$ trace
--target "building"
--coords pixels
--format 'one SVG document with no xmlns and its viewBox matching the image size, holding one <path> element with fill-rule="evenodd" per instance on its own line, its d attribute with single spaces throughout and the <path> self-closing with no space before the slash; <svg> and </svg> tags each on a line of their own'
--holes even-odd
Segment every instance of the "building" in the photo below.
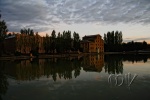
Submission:
<svg viewBox="0 0 150 100">
<path fill-rule="evenodd" d="M 4 44 L 4 49 L 5 53 L 10 54 L 14 54 L 15 52 L 19 52 L 23 54 L 28 54 L 33 50 L 37 50 L 39 54 L 40 53 L 45 53 L 45 51 L 43 45 L 43 37 L 39 36 L 40 35 L 31 36 L 24 34 L 16 34 L 11 36 L 10 36 L 6 38 L 5 37 Z"/>
<path fill-rule="evenodd" d="M 100 53 L 104 52 L 104 42 L 102 38 L 98 33 L 97 35 L 93 35 L 85 36 L 83 37 L 81 43 L 81 47 L 83 48 L 83 52 L 92 53 Z"/>
<path fill-rule="evenodd" d="M 83 70 L 88 71 L 101 72 L 103 67 L 104 67 L 104 55 L 90 55 L 85 57 L 84 56 L 83 63 Z"/>
</svg>

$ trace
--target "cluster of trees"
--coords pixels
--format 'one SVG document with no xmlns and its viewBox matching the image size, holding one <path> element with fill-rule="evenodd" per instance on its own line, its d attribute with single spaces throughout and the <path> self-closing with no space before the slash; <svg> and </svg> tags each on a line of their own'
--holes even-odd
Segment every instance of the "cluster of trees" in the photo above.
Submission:
<svg viewBox="0 0 150 100">
<path fill-rule="evenodd" d="M 71 31 L 64 31 L 61 35 L 60 31 L 57 36 L 55 30 L 53 30 L 51 34 L 51 35 L 46 34 L 46 37 L 43 37 L 43 46 L 47 54 L 48 53 L 56 53 L 54 52 L 61 53 L 66 53 L 72 51 L 82 51 L 82 48 L 80 48 L 80 37 L 78 33 L 74 32 L 73 35 L 73 37 Z M 105 52 L 116 52 L 129 51 L 133 51 L 142 50 L 147 48 L 147 44 L 145 41 L 141 42 L 136 42 L 132 41 L 127 43 L 123 43 L 122 32 L 116 31 L 117 32 L 111 31 L 113 32 L 107 32 L 107 34 L 104 34 L 104 48 Z M 20 46 L 20 50 L 23 45 L 27 46 L 25 45 L 30 44 L 35 51 L 35 47 L 36 49 L 39 42 L 37 38 L 39 37 L 38 33 L 39 32 L 35 33 L 32 28 L 31 30 L 30 28 L 27 29 L 23 28 L 25 29 L 21 29 L 20 32 L 22 36 L 24 35 L 29 36 L 33 36 L 33 39 L 29 39 L 32 41 L 28 41 L 28 39 L 26 36 L 25 40 L 23 37 L 18 40 L 18 46 Z M 0 50 L 0 56 L 4 50 L 4 46 L 3 42 L 6 37 L 8 36 L 15 35 L 15 33 L 11 34 L 12 33 L 7 34 L 8 31 L 7 26 L 5 21 L 1 19 L 1 13 L 0 16 L 0 48 L 3 48 L 1 49 Z"/>
<path fill-rule="evenodd" d="M 147 42 L 143 41 L 144 42 L 138 42 L 130 41 L 132 42 L 123 43 L 122 32 L 120 31 L 121 32 L 115 31 L 117 32 L 111 31 L 113 32 L 107 32 L 107 34 L 104 34 L 104 48 L 105 52 L 117 52 L 130 51 L 134 51 L 143 50 L 147 49 Z"/>
<path fill-rule="evenodd" d="M 0 55 L 3 53 L 1 52 L 5 52 L 4 51 L 3 47 L 4 48 L 3 42 L 7 35 L 6 33 L 8 32 L 7 26 L 5 21 L 1 19 L 1 13 L 0 16 L 0 49 L 1 47 L 0 51 Z"/>
<path fill-rule="evenodd" d="M 122 46 L 122 51 L 134 51 L 143 50 L 147 49 L 147 42 L 143 41 L 144 42 L 138 42 L 130 41 L 132 42 L 123 43 Z"/>
<path fill-rule="evenodd" d="M 47 33 L 43 43 L 45 51 L 47 52 L 45 53 L 56 53 L 54 52 L 60 53 L 64 53 L 72 51 L 77 51 L 81 49 L 80 46 L 80 37 L 78 33 L 74 32 L 73 34 L 73 38 L 72 39 L 71 31 L 67 30 L 69 31 L 64 31 L 61 35 L 60 31 L 56 37 L 56 33 L 54 29 L 51 34 L 51 35 L 50 37 Z"/>
<path fill-rule="evenodd" d="M 0 15 L 0 42 L 4 40 L 7 35 L 6 33 L 8 32 L 7 26 L 5 21 L 1 19 L 1 13 Z"/>
<path fill-rule="evenodd" d="M 35 55 L 39 54 L 38 53 L 39 45 L 41 36 L 40 38 L 40 34 L 39 36 L 38 33 L 34 34 L 34 32 L 32 35 L 33 29 L 31 32 L 31 35 L 30 32 L 26 34 L 26 33 L 17 34 L 15 35 L 16 37 L 16 42 L 17 52 L 14 54 L 19 55 L 20 55 L 21 51 L 24 51 L 25 54 L 31 53 Z"/>
<path fill-rule="evenodd" d="M 25 29 L 21 29 L 20 32 L 22 34 L 31 35 L 29 36 L 34 36 L 34 32 L 33 29 L 27 28 L 29 29 L 23 28 Z"/>
<path fill-rule="evenodd" d="M 113 31 L 111 32 L 107 32 L 107 34 L 104 34 L 104 50 L 109 52 L 110 51 L 119 51 L 121 48 L 122 40 L 123 42 L 122 36 L 122 32 L 120 31 L 121 32 L 117 31 L 115 32 Z"/>
</svg>

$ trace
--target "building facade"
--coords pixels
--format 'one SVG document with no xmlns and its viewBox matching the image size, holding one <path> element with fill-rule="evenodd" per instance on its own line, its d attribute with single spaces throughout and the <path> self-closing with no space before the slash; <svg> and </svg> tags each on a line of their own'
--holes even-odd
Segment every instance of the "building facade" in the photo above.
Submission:
<svg viewBox="0 0 150 100">
<path fill-rule="evenodd" d="M 15 34 L 15 35 L 7 37 L 6 39 L 5 37 L 4 44 L 4 49 L 6 53 L 13 54 L 16 52 L 19 52 L 23 54 L 27 54 L 31 53 L 32 50 L 37 50 L 38 53 L 45 53 L 45 51 L 43 45 L 43 37 L 39 36 L 40 35 L 31 36 L 23 34 Z"/>
<path fill-rule="evenodd" d="M 102 38 L 98 33 L 97 35 L 93 35 L 85 36 L 82 38 L 81 44 L 81 48 L 83 48 L 83 52 L 90 53 L 103 53 L 104 51 L 104 42 Z"/>
</svg>

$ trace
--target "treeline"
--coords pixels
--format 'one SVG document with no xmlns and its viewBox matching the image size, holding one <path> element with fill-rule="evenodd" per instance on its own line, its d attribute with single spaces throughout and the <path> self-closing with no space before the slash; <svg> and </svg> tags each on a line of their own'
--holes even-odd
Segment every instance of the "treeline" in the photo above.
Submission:
<svg viewBox="0 0 150 100">
<path fill-rule="evenodd" d="M 80 47 L 80 37 L 78 33 L 77 32 L 71 33 L 71 31 L 65 31 L 62 33 L 59 32 L 57 36 L 56 34 L 57 34 L 55 30 L 52 31 L 51 35 L 46 34 L 46 36 L 44 37 L 39 36 L 38 32 L 34 32 L 34 30 L 29 28 L 26 29 L 26 28 L 20 30 L 20 33 L 17 33 L 17 34 L 13 32 L 14 33 L 9 33 L 7 34 L 8 31 L 6 23 L 4 20 L 1 20 L 1 14 L 0 17 L 0 49 L 0 55 L 4 53 L 5 53 L 4 48 L 4 43 L 5 38 L 10 37 L 8 36 L 20 35 L 18 39 L 17 38 L 17 43 L 16 45 L 19 50 L 24 49 L 25 53 L 27 51 L 25 50 L 31 48 L 31 52 L 37 52 L 39 48 L 39 42 L 41 48 L 42 46 L 45 51 L 45 53 L 67 53 L 71 51 L 82 51 L 82 49 Z M 43 41 L 39 40 L 42 38 L 43 38 Z M 42 44 L 40 43 L 41 41 L 42 43 Z"/>
<path fill-rule="evenodd" d="M 67 30 L 69 31 L 64 31 L 61 35 L 60 31 L 57 36 L 55 30 L 52 31 L 51 35 L 46 34 L 46 36 L 42 37 L 38 34 L 38 32 L 35 33 L 33 30 L 34 29 L 27 28 L 29 29 L 24 29 L 26 28 L 20 30 L 20 32 L 21 34 L 18 36 L 16 45 L 19 50 L 29 48 L 31 49 L 31 53 L 35 55 L 38 55 L 38 51 L 39 49 L 43 49 L 44 50 L 46 54 L 65 53 L 77 53 L 77 51 L 82 51 L 82 49 L 80 47 L 80 37 L 78 33 L 74 32 L 72 36 L 72 34 L 71 31 Z M 24 51 L 26 51 L 25 49 Z"/>
<path fill-rule="evenodd" d="M 122 32 L 116 31 L 117 32 L 111 31 L 113 32 L 107 32 L 107 34 L 104 34 L 104 48 L 105 52 L 116 52 L 131 51 L 146 50 L 147 48 L 147 42 L 143 41 L 144 42 L 138 42 L 130 41 L 132 42 L 123 43 L 123 39 Z"/>
<path fill-rule="evenodd" d="M 64 31 L 61 35 L 60 31 L 56 37 L 56 33 L 54 29 L 51 34 L 51 35 L 50 37 L 47 33 L 46 36 L 45 38 L 44 36 L 44 43 L 43 41 L 44 48 L 46 53 L 56 53 L 54 52 L 61 53 L 66 53 L 72 51 L 76 51 L 80 50 L 81 52 L 80 43 L 80 38 L 79 34 L 75 32 L 73 34 L 73 38 L 71 32 L 72 31 L 67 30 L 69 31 Z"/>
<path fill-rule="evenodd" d="M 138 42 L 130 41 L 132 42 L 123 43 L 122 46 L 122 51 L 132 51 L 145 50 L 148 48 L 147 44 L 148 43 L 144 41 L 142 42 Z"/>
<path fill-rule="evenodd" d="M 7 35 L 6 33 L 8 32 L 7 26 L 5 21 L 1 19 L 1 13 L 0 16 L 0 55 L 1 55 L 3 51 L 4 53 L 4 47 L 3 43 L 2 43 Z"/>
<path fill-rule="evenodd" d="M 121 32 L 115 31 L 117 32 L 111 31 L 113 32 L 107 32 L 107 34 L 104 34 L 104 50 L 108 52 L 113 51 L 120 51 L 122 42 L 123 40 L 122 36 L 122 32 L 120 31 Z"/>
</svg>

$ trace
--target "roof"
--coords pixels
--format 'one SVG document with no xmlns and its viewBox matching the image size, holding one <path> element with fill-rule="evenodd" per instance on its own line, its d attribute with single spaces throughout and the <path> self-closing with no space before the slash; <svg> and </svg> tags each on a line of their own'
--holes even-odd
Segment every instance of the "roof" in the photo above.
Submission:
<svg viewBox="0 0 150 100">
<path fill-rule="evenodd" d="M 83 43 L 92 42 L 87 40 L 83 40 L 79 42 Z"/>
<path fill-rule="evenodd" d="M 15 35 L 11 35 L 13 36 L 9 36 L 4 39 L 16 38 L 15 37 Z"/>
<path fill-rule="evenodd" d="M 94 41 L 97 36 L 101 36 L 98 34 L 96 35 L 90 35 L 86 36 L 86 34 L 82 39 L 83 41 L 88 40 L 86 41 L 94 42 Z"/>
</svg>

